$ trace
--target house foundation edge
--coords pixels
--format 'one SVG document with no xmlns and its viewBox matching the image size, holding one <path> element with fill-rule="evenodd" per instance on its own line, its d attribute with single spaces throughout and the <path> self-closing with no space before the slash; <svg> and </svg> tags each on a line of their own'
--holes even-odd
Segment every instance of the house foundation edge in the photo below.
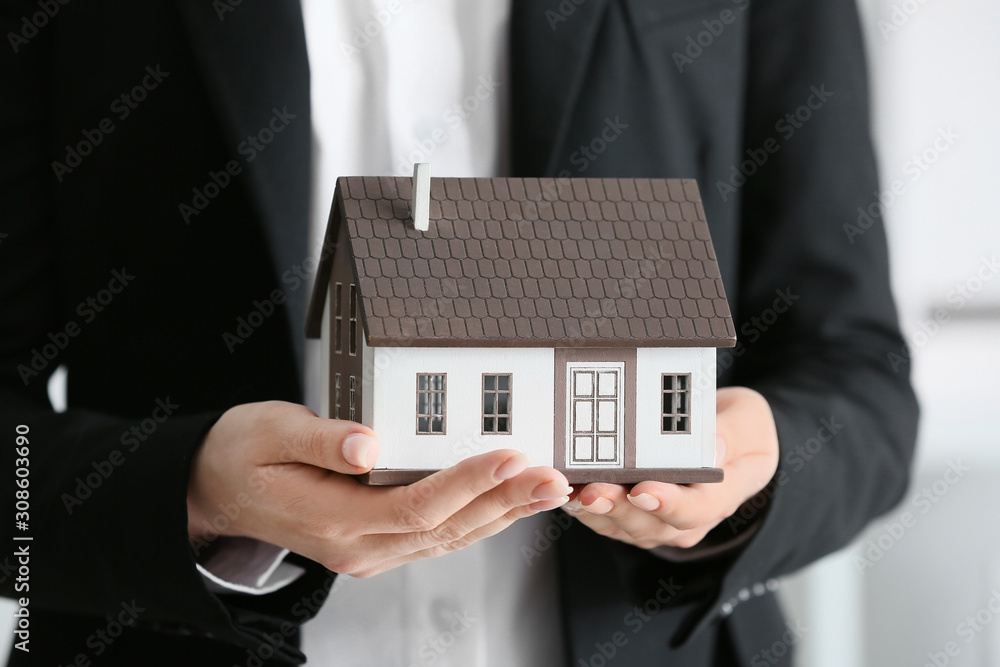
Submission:
<svg viewBox="0 0 1000 667">
<path fill-rule="evenodd" d="M 598 482 L 624 484 L 636 484 L 643 481 L 652 481 L 681 484 L 708 483 L 719 483 L 724 481 L 724 472 L 722 468 L 704 467 L 700 468 L 664 468 L 606 469 L 555 468 L 566 477 L 568 482 L 573 485 L 594 483 Z M 376 469 L 355 477 L 364 484 L 376 486 L 408 485 L 440 471 L 427 469 L 418 470 L 410 469 Z"/>
</svg>

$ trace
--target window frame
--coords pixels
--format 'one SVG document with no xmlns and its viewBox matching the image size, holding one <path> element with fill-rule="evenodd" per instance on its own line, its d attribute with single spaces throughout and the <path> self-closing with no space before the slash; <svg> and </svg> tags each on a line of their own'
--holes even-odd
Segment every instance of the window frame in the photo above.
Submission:
<svg viewBox="0 0 1000 667">
<path fill-rule="evenodd" d="M 341 416 L 342 386 L 342 375 L 339 371 L 334 374 L 334 418 L 340 420 Z"/>
<path fill-rule="evenodd" d="M 334 353 L 340 355 L 343 350 L 343 325 L 342 308 L 343 284 L 336 281 L 334 292 L 334 305 L 333 309 L 334 317 L 334 330 L 333 334 L 334 344 Z"/>
<path fill-rule="evenodd" d="M 357 356 L 359 344 L 358 337 L 358 319 L 360 300 L 356 284 L 350 282 L 349 289 L 349 333 L 348 350 L 349 356 Z"/>
<path fill-rule="evenodd" d="M 512 373 L 482 373 L 481 386 L 481 406 L 480 423 L 482 435 L 512 435 Z M 495 412 L 491 415 L 486 413 L 486 407 L 485 402 L 487 393 L 493 394 Z M 499 403 L 498 398 L 501 393 L 507 393 L 507 412 L 500 414 L 499 409 Z M 486 418 L 494 418 L 496 430 L 490 431 L 485 430 L 485 422 Z M 486 389 L 486 377 L 492 377 L 496 379 L 495 389 Z M 508 388 L 504 390 L 499 389 L 499 380 L 502 376 L 508 379 Z M 507 429 L 503 431 L 499 430 L 499 418 L 507 418 Z"/>
<path fill-rule="evenodd" d="M 356 417 L 357 389 L 357 376 L 353 375 L 349 375 L 349 408 L 348 413 L 350 421 L 357 421 Z"/>
<path fill-rule="evenodd" d="M 661 378 L 659 386 L 660 399 L 660 435 L 682 435 L 691 433 L 692 419 L 692 373 L 661 373 Z M 682 395 L 686 396 L 686 411 L 681 411 L 678 397 Z M 663 427 L 667 418 L 672 419 L 673 428 L 668 430 Z M 665 388 L 664 380 L 668 377 L 674 379 L 670 389 Z M 671 411 L 666 410 L 666 395 L 671 395 Z M 686 420 L 686 428 L 682 429 L 678 428 L 678 422 L 681 418 Z M 678 380 L 684 378 L 684 387 L 680 389 Z"/>
<path fill-rule="evenodd" d="M 416 396 L 415 411 L 416 415 L 415 422 L 415 431 L 417 435 L 447 435 L 447 373 L 417 373 L 415 378 Z M 441 403 L 441 414 L 421 413 L 420 408 L 420 395 L 438 393 L 442 394 Z M 432 420 L 437 417 L 441 418 L 442 431 L 428 430 L 423 432 L 420 428 L 420 418 L 427 418 Z M 441 377 L 442 389 L 420 389 L 420 381 L 421 377 Z M 427 406 L 432 406 L 432 401 L 428 400 Z"/>
</svg>

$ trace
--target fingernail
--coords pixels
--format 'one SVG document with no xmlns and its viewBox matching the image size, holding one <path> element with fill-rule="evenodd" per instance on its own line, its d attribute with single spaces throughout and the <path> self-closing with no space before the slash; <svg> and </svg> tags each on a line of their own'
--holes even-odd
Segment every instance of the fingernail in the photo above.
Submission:
<svg viewBox="0 0 1000 667">
<path fill-rule="evenodd" d="M 727 445 L 725 441 L 717 435 L 716 438 L 716 454 L 715 463 L 716 467 L 722 467 L 723 463 L 725 462 L 727 450 Z"/>
<path fill-rule="evenodd" d="M 342 448 L 344 460 L 354 466 L 360 468 L 369 469 L 374 465 L 377 454 L 375 450 L 376 441 L 373 438 L 362 433 L 353 433 L 345 438 Z"/>
<path fill-rule="evenodd" d="M 599 497 L 588 505 L 582 505 L 582 508 L 593 514 L 601 515 L 606 514 L 614 508 L 614 502 L 604 497 Z"/>
<path fill-rule="evenodd" d="M 563 505 L 562 508 L 567 511 L 575 513 L 580 511 L 584 508 L 578 498 Z"/>
<path fill-rule="evenodd" d="M 628 500 L 636 507 L 645 511 L 649 512 L 657 510 L 661 505 L 660 501 L 655 497 L 647 493 L 643 493 L 636 496 L 627 495 Z"/>
<path fill-rule="evenodd" d="M 537 486 L 532 492 L 532 500 L 553 500 L 570 494 L 572 490 L 565 482 L 558 480 L 551 480 Z"/>
<path fill-rule="evenodd" d="M 528 458 L 520 454 L 517 454 L 508 459 L 497 468 L 494 473 L 494 477 L 501 480 L 508 480 L 518 475 L 525 470 L 526 470 L 529 464 Z"/>
<path fill-rule="evenodd" d="M 569 501 L 569 496 L 564 496 L 560 498 L 540 501 L 530 504 L 528 508 L 536 512 L 541 511 L 546 511 L 555 509 Z"/>
</svg>

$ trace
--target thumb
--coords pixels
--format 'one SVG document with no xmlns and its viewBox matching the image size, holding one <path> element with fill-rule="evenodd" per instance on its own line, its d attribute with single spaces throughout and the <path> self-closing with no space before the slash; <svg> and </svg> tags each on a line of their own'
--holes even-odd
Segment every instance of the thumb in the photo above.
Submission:
<svg viewBox="0 0 1000 667">
<path fill-rule="evenodd" d="M 315 416 L 304 416 L 301 423 L 294 425 L 286 441 L 287 446 L 282 453 L 282 462 L 298 462 L 345 474 L 359 474 L 371 470 L 377 460 L 379 453 L 379 444 L 371 429 L 355 422 L 320 418 Z"/>
</svg>

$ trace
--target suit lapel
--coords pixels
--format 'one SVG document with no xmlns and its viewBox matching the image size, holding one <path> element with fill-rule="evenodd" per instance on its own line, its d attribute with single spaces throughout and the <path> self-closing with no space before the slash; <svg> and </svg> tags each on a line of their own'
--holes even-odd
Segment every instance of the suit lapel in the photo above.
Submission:
<svg viewBox="0 0 1000 667">
<path fill-rule="evenodd" d="M 533 0 L 513 0 L 510 41 L 512 89 L 511 106 L 512 164 L 514 174 L 528 176 L 555 175 L 557 157 L 565 140 L 573 107 L 581 88 L 590 58 L 609 0 L 587 0 L 579 4 L 568 0 L 558 4 L 537 2 Z"/>
<path fill-rule="evenodd" d="M 247 0 L 233 7 L 227 2 L 207 2 L 203 0 L 176 0 L 203 74 L 205 87 L 212 102 L 223 133 L 226 150 L 218 169 L 223 169 L 226 160 L 236 160 L 244 172 L 237 178 L 260 213 L 277 276 L 303 263 L 307 252 L 311 146 L 311 129 L 308 61 L 300 5 L 294 0 L 270 0 L 266 2 Z M 288 287 L 289 311 L 293 327 L 293 341 L 300 342 L 304 317 L 305 288 Z"/>
</svg>

